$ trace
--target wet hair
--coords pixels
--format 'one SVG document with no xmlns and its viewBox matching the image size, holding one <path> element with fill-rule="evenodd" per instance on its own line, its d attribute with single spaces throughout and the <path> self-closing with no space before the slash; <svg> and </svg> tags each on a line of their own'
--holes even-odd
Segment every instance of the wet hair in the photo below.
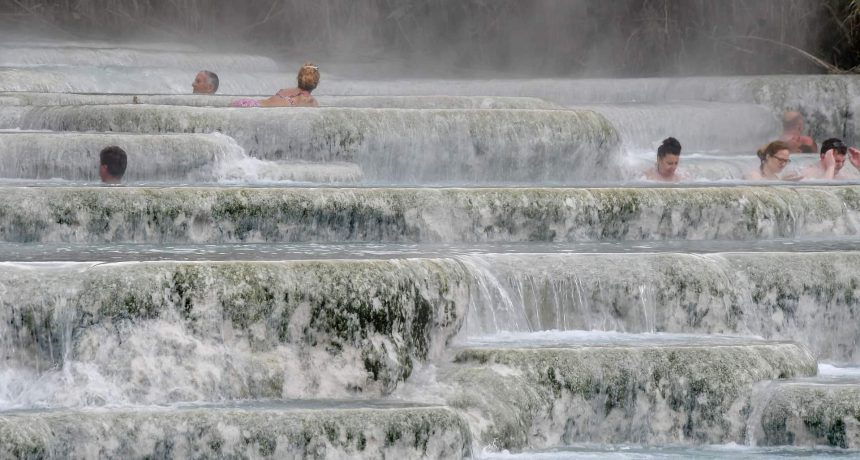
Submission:
<svg viewBox="0 0 860 460">
<path fill-rule="evenodd" d="M 116 179 L 122 178 L 125 172 L 127 165 L 127 156 L 124 150 L 117 146 L 109 146 L 100 151 L 100 165 L 106 165 L 108 173 Z"/>
<path fill-rule="evenodd" d="M 823 141 L 819 154 L 824 155 L 829 149 L 836 149 L 839 154 L 845 155 L 847 152 L 847 146 L 843 143 L 841 139 L 835 138 L 830 138 Z"/>
<path fill-rule="evenodd" d="M 790 150 L 788 144 L 782 141 L 777 140 L 769 143 L 757 150 L 757 154 L 762 164 L 768 159 L 766 158 L 773 156 L 778 152 L 782 150 Z"/>
<path fill-rule="evenodd" d="M 206 70 L 201 71 L 207 77 L 208 81 L 213 87 L 212 93 L 216 93 L 219 87 L 219 79 L 216 73 Z"/>
<path fill-rule="evenodd" d="M 310 62 L 306 62 L 302 67 L 298 73 L 297 78 L 297 85 L 299 89 L 310 92 L 316 88 L 320 79 L 319 67 Z"/>
<path fill-rule="evenodd" d="M 667 154 L 680 155 L 682 147 L 678 140 L 673 137 L 670 137 L 663 140 L 661 145 L 658 147 L 657 154 L 659 158 L 664 158 Z"/>
<path fill-rule="evenodd" d="M 801 113 L 797 111 L 787 111 L 783 114 L 783 118 L 782 122 L 784 131 L 796 127 L 803 118 Z"/>
</svg>

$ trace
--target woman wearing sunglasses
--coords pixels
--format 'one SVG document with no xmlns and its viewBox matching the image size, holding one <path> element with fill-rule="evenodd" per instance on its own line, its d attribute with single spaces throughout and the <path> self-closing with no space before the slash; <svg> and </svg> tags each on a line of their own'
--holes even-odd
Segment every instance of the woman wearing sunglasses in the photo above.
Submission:
<svg viewBox="0 0 860 460">
<path fill-rule="evenodd" d="M 750 180 L 799 180 L 801 177 L 795 174 L 791 174 L 783 175 L 783 171 L 791 161 L 790 156 L 790 147 L 786 142 L 780 141 L 775 141 L 768 144 L 757 151 L 757 154 L 760 160 L 760 165 L 758 170 L 747 174 L 746 178 Z"/>
</svg>

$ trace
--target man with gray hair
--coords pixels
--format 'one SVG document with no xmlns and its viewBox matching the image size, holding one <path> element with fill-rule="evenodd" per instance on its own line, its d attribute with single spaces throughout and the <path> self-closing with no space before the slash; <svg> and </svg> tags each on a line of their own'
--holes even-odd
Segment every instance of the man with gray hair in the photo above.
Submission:
<svg viewBox="0 0 860 460">
<path fill-rule="evenodd" d="M 214 94 L 217 90 L 219 86 L 219 80 L 217 74 L 211 71 L 203 70 L 197 74 L 192 86 L 194 94 Z"/>
</svg>

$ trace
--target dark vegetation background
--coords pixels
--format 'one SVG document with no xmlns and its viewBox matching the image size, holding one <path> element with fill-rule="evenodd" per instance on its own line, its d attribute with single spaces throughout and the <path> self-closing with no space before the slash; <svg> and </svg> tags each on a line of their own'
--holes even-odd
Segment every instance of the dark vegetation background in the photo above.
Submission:
<svg viewBox="0 0 860 460">
<path fill-rule="evenodd" d="M 860 72 L 860 0 L 0 0 L 0 26 L 8 33 L 50 34 L 59 39 L 170 40 L 188 41 L 216 50 L 238 50 L 345 63 L 360 63 L 398 73 L 465 76 L 485 72 L 522 76 L 634 76 Z"/>
</svg>

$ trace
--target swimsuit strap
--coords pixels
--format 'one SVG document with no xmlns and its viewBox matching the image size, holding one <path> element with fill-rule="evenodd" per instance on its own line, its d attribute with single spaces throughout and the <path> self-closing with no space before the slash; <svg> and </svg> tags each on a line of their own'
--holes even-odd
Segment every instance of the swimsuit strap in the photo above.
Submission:
<svg viewBox="0 0 860 460">
<path fill-rule="evenodd" d="M 283 96 L 279 93 L 276 93 L 276 97 L 277 96 L 288 101 L 289 105 L 294 106 L 295 102 L 294 98 L 300 96 L 310 97 L 310 93 L 308 91 L 304 90 L 299 90 L 299 92 L 291 95 Z"/>
</svg>

